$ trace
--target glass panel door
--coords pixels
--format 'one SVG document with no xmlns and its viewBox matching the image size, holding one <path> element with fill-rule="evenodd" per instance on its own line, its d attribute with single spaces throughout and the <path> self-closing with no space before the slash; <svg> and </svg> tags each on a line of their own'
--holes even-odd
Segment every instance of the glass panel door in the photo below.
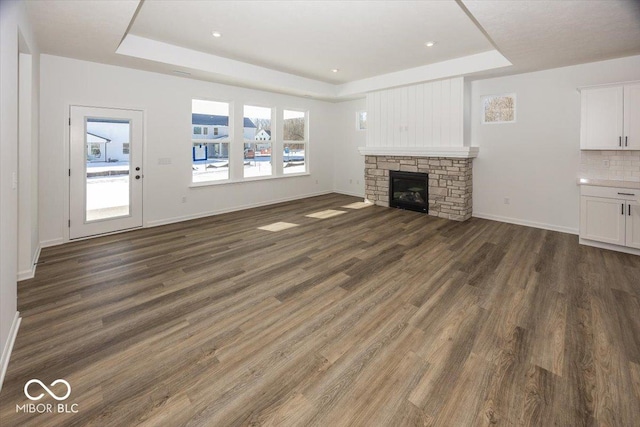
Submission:
<svg viewBox="0 0 640 427">
<path fill-rule="evenodd" d="M 142 161 L 143 115 L 142 111 L 117 109 L 73 106 L 70 111 L 70 157 L 69 238 L 73 239 L 123 230 L 142 226 Z"/>
</svg>

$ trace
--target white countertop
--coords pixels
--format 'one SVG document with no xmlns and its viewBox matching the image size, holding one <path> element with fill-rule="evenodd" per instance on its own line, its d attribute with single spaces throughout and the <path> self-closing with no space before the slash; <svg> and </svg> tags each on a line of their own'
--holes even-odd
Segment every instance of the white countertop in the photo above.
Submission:
<svg viewBox="0 0 640 427">
<path fill-rule="evenodd" d="M 623 188 L 630 189 L 640 189 L 640 182 L 629 181 L 609 180 L 600 179 L 578 178 L 577 183 L 579 185 L 585 185 L 605 187 Z"/>
</svg>

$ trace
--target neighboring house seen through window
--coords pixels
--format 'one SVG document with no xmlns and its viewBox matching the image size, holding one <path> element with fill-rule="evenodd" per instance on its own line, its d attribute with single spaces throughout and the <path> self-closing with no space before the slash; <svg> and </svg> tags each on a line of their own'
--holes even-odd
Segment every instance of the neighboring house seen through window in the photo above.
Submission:
<svg viewBox="0 0 640 427">
<path fill-rule="evenodd" d="M 229 156 L 230 148 L 231 123 L 230 118 L 230 103 L 202 100 L 192 100 L 192 179 L 193 183 L 230 180 L 230 160 Z M 213 126 L 221 132 L 209 133 L 208 128 Z"/>
</svg>

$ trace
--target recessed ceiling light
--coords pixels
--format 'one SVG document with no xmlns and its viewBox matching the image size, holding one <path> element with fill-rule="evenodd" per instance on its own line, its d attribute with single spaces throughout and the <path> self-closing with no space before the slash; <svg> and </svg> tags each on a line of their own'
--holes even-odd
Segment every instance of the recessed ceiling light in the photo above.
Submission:
<svg viewBox="0 0 640 427">
<path fill-rule="evenodd" d="M 429 41 L 424 44 L 428 47 L 433 47 L 436 43 L 435 41 Z"/>
<path fill-rule="evenodd" d="M 216 38 L 220 38 L 222 35 L 221 33 L 217 31 L 213 31 L 212 34 L 212 36 Z"/>
<path fill-rule="evenodd" d="M 339 69 L 335 68 L 330 70 L 332 71 L 331 72 L 335 73 L 339 72 Z"/>
</svg>

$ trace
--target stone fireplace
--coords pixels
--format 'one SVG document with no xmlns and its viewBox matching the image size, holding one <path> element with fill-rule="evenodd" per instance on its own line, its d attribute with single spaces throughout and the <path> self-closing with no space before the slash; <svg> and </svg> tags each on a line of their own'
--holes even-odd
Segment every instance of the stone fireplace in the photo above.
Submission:
<svg viewBox="0 0 640 427">
<path fill-rule="evenodd" d="M 365 155 L 365 191 L 366 199 L 379 205 L 389 206 L 389 171 L 419 172 L 428 174 L 428 214 L 456 221 L 464 221 L 470 218 L 472 214 L 472 158 L 380 155 Z"/>
</svg>

